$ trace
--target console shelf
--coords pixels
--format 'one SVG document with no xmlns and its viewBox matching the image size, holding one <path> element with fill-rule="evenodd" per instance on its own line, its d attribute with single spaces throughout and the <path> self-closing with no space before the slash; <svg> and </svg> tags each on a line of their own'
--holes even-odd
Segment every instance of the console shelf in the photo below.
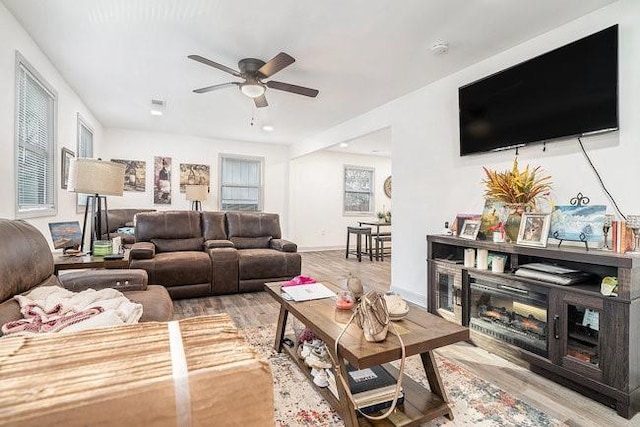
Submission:
<svg viewBox="0 0 640 427">
<path fill-rule="evenodd" d="M 580 247 L 556 247 L 542 248 L 464 239 L 452 236 L 428 235 L 428 291 L 429 311 L 457 324 L 470 327 L 472 342 L 523 365 L 528 365 L 531 370 L 615 408 L 620 416 L 631 418 L 637 410 L 633 409 L 640 396 L 640 257 Z M 592 273 L 591 279 L 583 283 L 565 286 L 512 274 L 519 266 L 528 263 L 547 263 Z M 486 249 L 492 254 L 506 257 L 505 273 L 499 274 L 462 265 L 466 248 Z M 600 282 L 604 276 L 616 276 L 618 280 L 617 296 L 606 297 L 600 294 Z M 510 336 L 501 333 L 506 329 L 512 331 Z M 536 343 L 536 351 L 530 344 Z"/>
</svg>

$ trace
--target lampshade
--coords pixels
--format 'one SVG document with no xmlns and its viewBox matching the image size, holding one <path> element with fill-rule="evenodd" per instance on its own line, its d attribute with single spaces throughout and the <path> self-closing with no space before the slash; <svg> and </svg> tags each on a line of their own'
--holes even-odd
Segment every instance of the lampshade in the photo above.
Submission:
<svg viewBox="0 0 640 427">
<path fill-rule="evenodd" d="M 186 185 L 186 199 L 189 201 L 203 201 L 207 199 L 208 195 L 208 185 Z"/>
<path fill-rule="evenodd" d="M 257 82 L 246 82 L 240 85 L 240 89 L 245 95 L 249 97 L 254 98 L 258 97 L 264 94 L 265 90 L 265 86 Z"/>
<path fill-rule="evenodd" d="M 124 187 L 124 173 L 125 169 L 124 165 L 117 163 L 87 158 L 79 158 L 75 159 L 71 159 L 69 173 L 68 191 L 87 194 L 92 194 L 122 196 Z"/>
</svg>

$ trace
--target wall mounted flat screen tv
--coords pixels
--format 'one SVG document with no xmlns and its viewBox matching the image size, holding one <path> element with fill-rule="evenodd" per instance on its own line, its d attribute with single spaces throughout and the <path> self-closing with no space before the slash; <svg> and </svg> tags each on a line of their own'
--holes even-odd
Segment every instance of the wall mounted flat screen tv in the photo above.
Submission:
<svg viewBox="0 0 640 427">
<path fill-rule="evenodd" d="M 617 129 L 618 125 L 618 26 L 616 25 L 467 85 L 459 88 L 460 156 L 515 147 L 527 144 Z"/>
</svg>

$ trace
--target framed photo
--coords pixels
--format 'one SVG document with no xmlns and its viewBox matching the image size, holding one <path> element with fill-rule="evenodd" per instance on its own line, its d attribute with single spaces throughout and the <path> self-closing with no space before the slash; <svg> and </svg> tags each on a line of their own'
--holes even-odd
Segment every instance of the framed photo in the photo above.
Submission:
<svg viewBox="0 0 640 427">
<path fill-rule="evenodd" d="M 551 218 L 549 214 L 535 213 L 523 213 L 516 244 L 521 245 L 541 247 L 546 247 L 547 240 L 550 226 Z"/>
<path fill-rule="evenodd" d="M 459 237 L 472 240 L 475 240 L 480 229 L 481 220 L 472 220 L 466 219 L 464 222 L 460 231 Z"/>
<path fill-rule="evenodd" d="M 464 222 L 467 220 L 481 220 L 481 214 L 458 213 L 455 220 L 452 223 L 451 229 L 455 235 L 460 236 L 462 231 Z"/>
<path fill-rule="evenodd" d="M 75 157 L 75 154 L 70 150 L 64 147 L 63 146 L 61 157 L 61 189 L 67 189 L 68 187 L 69 174 L 70 164 L 71 159 Z"/>
</svg>

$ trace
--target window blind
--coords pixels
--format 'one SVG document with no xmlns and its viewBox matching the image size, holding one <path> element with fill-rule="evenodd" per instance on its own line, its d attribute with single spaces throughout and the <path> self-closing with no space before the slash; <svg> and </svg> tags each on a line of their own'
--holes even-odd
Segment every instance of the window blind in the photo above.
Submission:
<svg viewBox="0 0 640 427">
<path fill-rule="evenodd" d="M 227 157 L 222 157 L 221 166 L 221 210 L 261 211 L 261 180 L 262 160 L 250 159 Z"/>
<path fill-rule="evenodd" d="M 77 120 L 77 149 L 79 158 L 93 158 L 93 132 L 84 122 L 78 113 Z M 77 212 L 82 212 L 85 211 L 88 194 L 77 193 Z"/>
<path fill-rule="evenodd" d="M 18 212 L 24 213 L 29 212 L 48 211 L 55 210 L 55 177 L 54 173 L 55 145 L 55 95 L 50 91 L 27 69 L 23 63 L 19 62 L 17 69 L 17 140 L 17 198 Z"/>
</svg>

